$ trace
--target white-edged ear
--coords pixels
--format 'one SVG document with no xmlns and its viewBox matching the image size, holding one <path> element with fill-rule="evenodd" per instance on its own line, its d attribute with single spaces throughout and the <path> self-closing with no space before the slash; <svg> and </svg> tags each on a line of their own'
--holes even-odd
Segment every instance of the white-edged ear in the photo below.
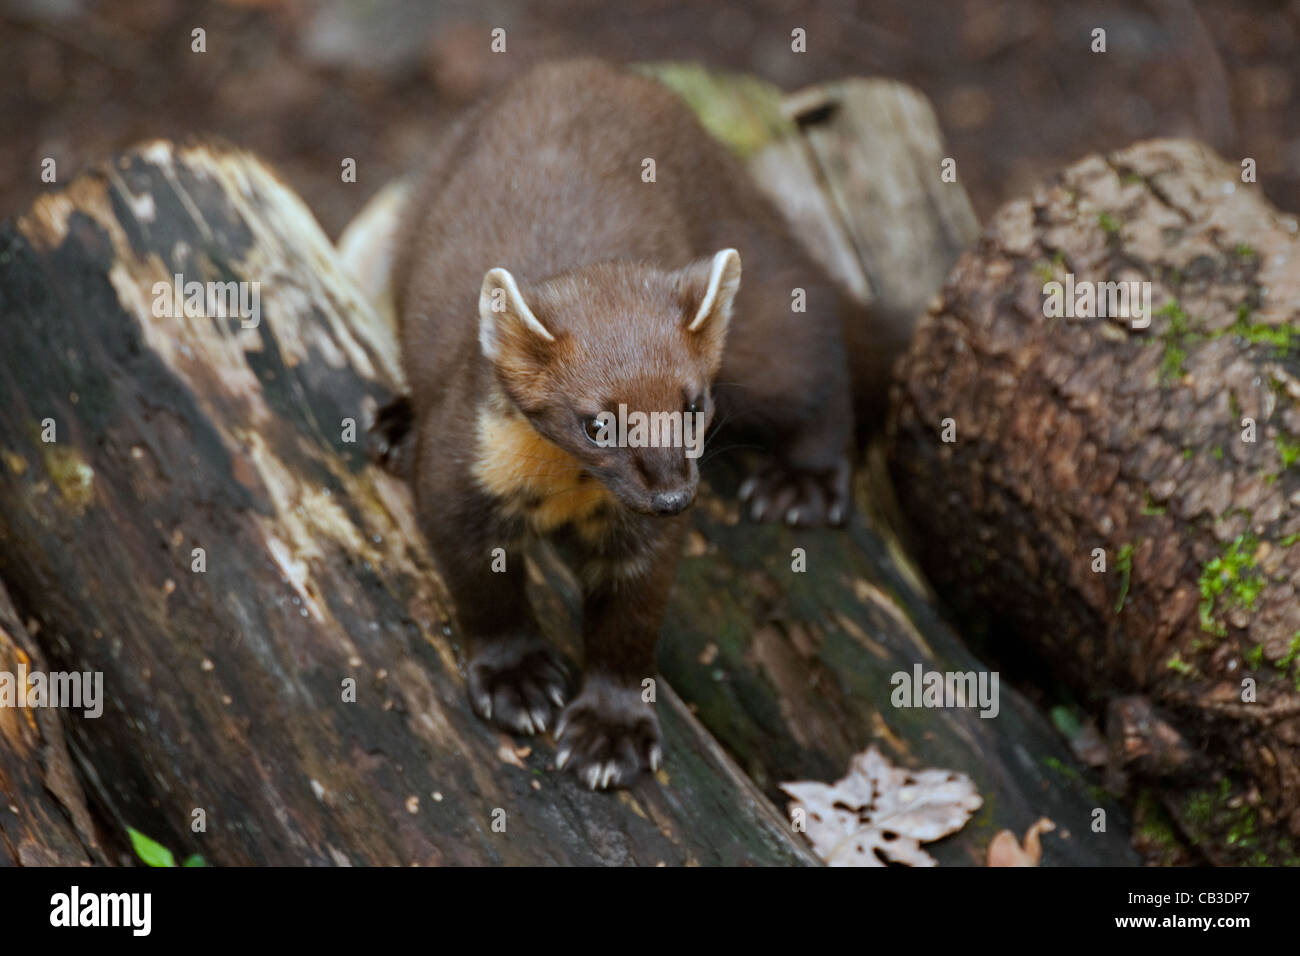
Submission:
<svg viewBox="0 0 1300 956">
<path fill-rule="evenodd" d="M 696 332 L 708 322 L 727 323 L 730 317 L 732 306 L 740 285 L 741 263 L 738 251 L 728 247 L 716 253 L 712 260 L 706 292 L 694 316 L 687 327 L 690 332 Z"/>
<path fill-rule="evenodd" d="M 500 355 L 502 338 L 513 329 L 539 337 L 547 342 L 555 342 L 554 337 L 535 316 L 525 301 L 513 276 L 506 269 L 498 267 L 490 270 L 485 275 L 481 289 L 479 303 L 479 340 L 484 355 L 491 360 L 496 360 Z"/>
</svg>

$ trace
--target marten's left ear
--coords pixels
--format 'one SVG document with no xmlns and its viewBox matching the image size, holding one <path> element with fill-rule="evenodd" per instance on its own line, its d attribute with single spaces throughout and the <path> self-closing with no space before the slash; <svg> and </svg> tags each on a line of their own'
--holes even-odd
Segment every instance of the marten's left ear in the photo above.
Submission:
<svg viewBox="0 0 1300 956">
<path fill-rule="evenodd" d="M 499 361 L 505 352 L 533 352 L 538 344 L 555 342 L 554 337 L 536 317 L 524 299 L 514 278 L 508 270 L 497 267 L 486 273 L 481 288 L 479 304 L 479 338 L 483 354 L 493 362 Z"/>
<path fill-rule="evenodd" d="M 706 332 L 721 344 L 730 318 L 733 302 L 740 286 L 741 266 L 739 252 L 729 247 L 718 252 L 709 260 L 702 260 L 687 267 L 679 275 L 679 291 L 687 311 L 687 329 L 692 332 Z"/>
</svg>

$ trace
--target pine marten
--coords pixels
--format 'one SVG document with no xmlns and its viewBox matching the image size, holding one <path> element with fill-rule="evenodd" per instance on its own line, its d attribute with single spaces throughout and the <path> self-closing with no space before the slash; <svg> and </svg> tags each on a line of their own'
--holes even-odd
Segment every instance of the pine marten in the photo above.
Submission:
<svg viewBox="0 0 1300 956">
<path fill-rule="evenodd" d="M 844 300 L 795 243 L 741 166 L 705 132 L 679 98 L 655 81 L 590 59 L 539 66 L 463 118 L 438 144 L 400 233 L 393 279 L 414 432 L 412 479 L 420 523 L 452 595 L 468 646 L 467 679 L 471 706 L 482 717 L 520 734 L 555 730 L 558 766 L 572 768 L 590 788 L 627 785 L 642 768 L 658 769 L 663 754 L 654 706 L 642 700 L 642 681 L 657 672 L 654 651 L 699 475 L 697 459 L 684 444 L 617 448 L 600 439 L 606 413 L 682 413 L 683 421 L 718 422 L 763 444 L 769 460 L 740 487 L 752 517 L 801 525 L 840 525 L 848 516 L 853 409 L 841 328 Z M 527 599 L 521 547 L 536 534 L 564 542 L 583 585 L 584 676 L 571 702 L 560 663 L 543 641 Z M 791 308 L 796 287 L 806 292 L 806 312 Z M 496 548 L 506 549 L 505 570 L 492 562 Z"/>
</svg>

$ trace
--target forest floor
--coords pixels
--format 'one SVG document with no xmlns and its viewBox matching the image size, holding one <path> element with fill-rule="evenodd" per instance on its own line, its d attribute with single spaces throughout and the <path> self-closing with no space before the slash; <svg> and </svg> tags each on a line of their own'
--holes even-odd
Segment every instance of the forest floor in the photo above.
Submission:
<svg viewBox="0 0 1300 956">
<path fill-rule="evenodd" d="M 914 0 L 731 0 L 687 4 L 653 0 L 567 0 L 428 3 L 421 0 L 147 0 L 0 0 L 0 219 L 17 215 L 42 190 L 41 161 L 53 156 L 61 183 L 111 153 L 148 137 L 214 133 L 271 160 L 334 236 L 382 183 L 417 164 L 428 142 L 457 108 L 541 59 L 589 53 L 621 61 L 686 59 L 763 76 L 788 89 L 846 75 L 885 75 L 913 83 L 934 101 L 960 176 L 982 217 L 1073 158 L 1157 135 L 1197 136 L 1231 158 L 1253 157 L 1265 192 L 1282 209 L 1300 210 L 1300 0 L 1162 0 L 1062 3 L 1019 0 L 919 3 Z M 344 157 L 357 159 L 358 182 L 343 184 L 338 170 Z M 794 28 L 806 29 L 808 53 L 791 53 L 789 37 Z M 490 52 L 490 30 L 506 28 L 507 54 Z M 1091 34 L 1097 26 L 1107 30 L 1107 53 L 1090 52 Z M 191 29 L 205 28 L 207 53 L 191 52 Z"/>
</svg>

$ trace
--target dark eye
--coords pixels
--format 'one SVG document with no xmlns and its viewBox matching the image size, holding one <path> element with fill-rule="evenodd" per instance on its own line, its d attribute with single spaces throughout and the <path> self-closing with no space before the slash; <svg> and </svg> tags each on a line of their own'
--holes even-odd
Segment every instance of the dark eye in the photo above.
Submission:
<svg viewBox="0 0 1300 956">
<path fill-rule="evenodd" d="M 602 445 L 603 434 L 604 430 L 602 424 L 596 416 L 587 417 L 582 420 L 582 425 L 585 435 L 592 444 L 598 445 Z"/>
<path fill-rule="evenodd" d="M 684 413 L 689 414 L 694 414 L 703 411 L 704 400 L 702 396 L 698 396 L 693 399 L 688 400 L 683 409 Z"/>
</svg>

